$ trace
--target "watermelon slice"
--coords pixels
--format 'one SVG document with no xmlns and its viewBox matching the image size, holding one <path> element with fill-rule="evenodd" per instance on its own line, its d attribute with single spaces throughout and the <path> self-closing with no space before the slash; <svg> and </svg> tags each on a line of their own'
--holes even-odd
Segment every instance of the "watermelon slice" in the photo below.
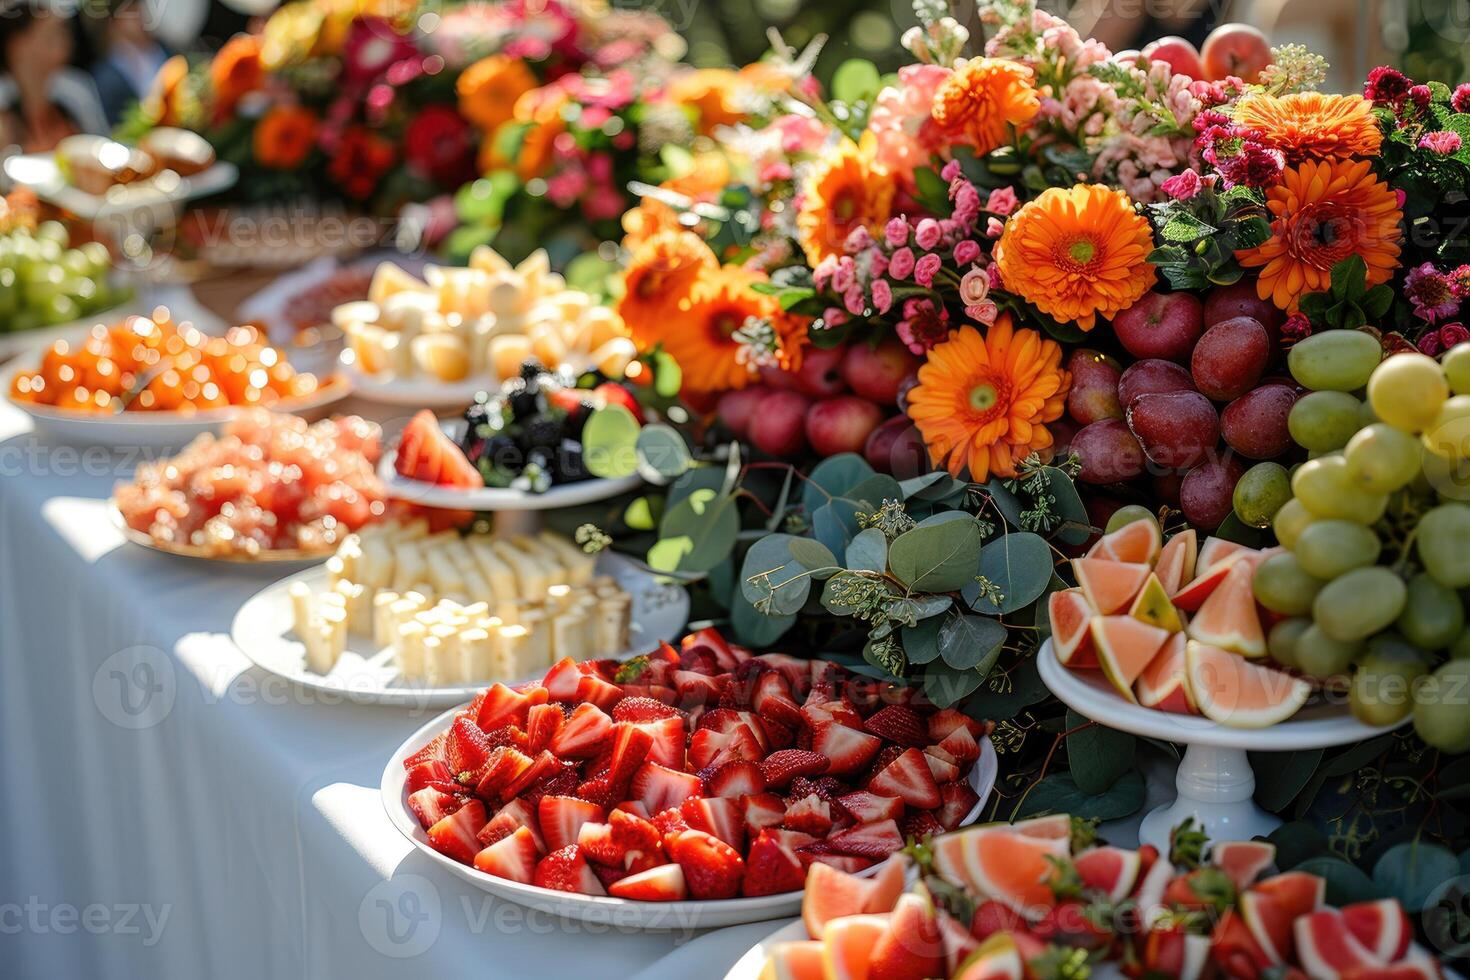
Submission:
<svg viewBox="0 0 1470 980">
<path fill-rule="evenodd" d="M 1276 875 L 1257 883 L 1250 890 L 1272 896 L 1292 919 L 1324 907 L 1326 880 L 1316 875 L 1299 871 L 1293 871 Z M 1265 842 L 1232 842 L 1232 847 L 1255 843 L 1274 848 Z M 1226 858 L 1227 864 L 1239 862 L 1239 858 Z"/>
<path fill-rule="evenodd" d="M 1309 682 L 1273 669 L 1253 664 L 1231 652 L 1191 640 L 1186 647 L 1186 682 L 1192 700 L 1205 716 L 1227 727 L 1262 728 L 1276 724 L 1292 716 L 1305 702 L 1311 691 Z"/>
<path fill-rule="evenodd" d="M 1171 598 L 1186 583 L 1192 580 L 1195 572 L 1197 551 L 1197 536 L 1193 527 L 1172 536 L 1163 546 L 1154 570 Z"/>
<path fill-rule="evenodd" d="M 1105 535 L 1088 550 L 1087 557 L 1127 563 L 1140 563 L 1152 565 L 1159 554 L 1161 545 L 1161 534 L 1158 526 L 1153 520 L 1135 520 L 1112 532 Z"/>
<path fill-rule="evenodd" d="M 1385 965 L 1357 939 L 1349 929 L 1342 914 L 1335 910 L 1323 909 L 1298 917 L 1293 926 L 1298 961 L 1307 974 L 1314 978 L 1337 978 L 1350 971 L 1365 971 Z"/>
<path fill-rule="evenodd" d="M 1119 902 L 1130 894 L 1137 879 L 1141 864 L 1139 852 L 1110 846 L 1092 848 L 1075 857 L 1072 863 L 1085 887 L 1100 892 L 1111 902 Z"/>
<path fill-rule="evenodd" d="M 1122 563 L 1100 558 L 1073 559 L 1074 574 L 1084 595 L 1099 614 L 1108 615 L 1124 610 L 1138 593 L 1151 573 L 1150 565 L 1140 563 Z"/>
<path fill-rule="evenodd" d="M 1225 579 L 1234 563 L 1234 559 L 1228 559 L 1215 566 L 1209 567 L 1173 594 L 1171 598 L 1176 607 L 1187 612 L 1193 612 L 1199 609 L 1205 601 Z"/>
<path fill-rule="evenodd" d="M 1199 714 L 1191 698 L 1185 680 L 1185 660 L 1186 636 L 1182 633 L 1174 633 L 1165 643 L 1135 682 L 1134 691 L 1138 704 L 1157 710 L 1183 714 Z"/>
<path fill-rule="evenodd" d="M 1226 872 L 1239 890 L 1243 890 L 1252 885 L 1264 870 L 1271 865 L 1275 858 L 1275 845 L 1264 841 L 1226 841 L 1213 845 L 1210 852 L 1210 863 Z M 1316 906 L 1310 906 L 1302 911 L 1308 911 Z"/>
<path fill-rule="evenodd" d="M 1361 902 L 1341 908 L 1342 917 L 1349 930 L 1370 953 L 1387 962 L 1399 961 L 1407 952 L 1412 938 L 1412 927 L 1402 907 L 1396 899 L 1386 898 L 1381 900 Z"/>
<path fill-rule="evenodd" d="M 1093 611 L 1079 588 L 1050 593 L 1048 603 L 1053 649 L 1059 661 L 1064 665 L 1075 669 L 1097 667 L 1097 660 L 1089 626 Z"/>
<path fill-rule="evenodd" d="M 1169 632 L 1129 616 L 1095 616 L 1091 625 L 1094 644 L 1101 669 L 1115 687 L 1129 702 L 1136 702 L 1133 692 L 1133 685 L 1168 639 Z"/>
<path fill-rule="evenodd" d="M 395 471 L 402 476 L 427 483 L 471 490 L 483 486 L 483 479 L 475 466 L 470 463 L 461 450 L 443 431 L 438 420 L 431 411 L 424 409 L 414 415 L 402 432 L 395 460 Z"/>
<path fill-rule="evenodd" d="M 1230 567 L 1223 581 L 1204 601 L 1188 625 L 1188 633 L 1194 640 L 1253 658 L 1265 657 L 1266 644 L 1252 589 L 1253 567 L 1249 562 L 1236 560 Z"/>
<path fill-rule="evenodd" d="M 986 825 L 968 828 L 941 836 L 931 842 L 936 870 L 943 876 L 999 901 L 1022 915 L 1039 915 L 1055 904 L 1056 898 L 1048 884 L 1054 869 L 1052 859 L 1066 857 L 1071 849 L 1069 837 L 1039 837 L 1017 832 L 1007 825 Z"/>
<path fill-rule="evenodd" d="M 1184 623 L 1181 615 L 1170 600 L 1167 590 L 1156 573 L 1150 575 L 1128 610 L 1130 616 L 1173 633 L 1184 629 Z"/>
</svg>

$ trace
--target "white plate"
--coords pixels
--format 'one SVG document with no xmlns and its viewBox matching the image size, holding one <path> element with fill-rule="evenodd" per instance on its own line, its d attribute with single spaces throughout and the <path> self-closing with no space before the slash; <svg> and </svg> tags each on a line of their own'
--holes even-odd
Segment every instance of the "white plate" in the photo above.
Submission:
<svg viewBox="0 0 1470 980">
<path fill-rule="evenodd" d="M 461 408 L 471 403 L 479 392 L 498 388 L 499 382 L 487 375 L 456 382 L 445 382 L 431 378 L 400 378 L 390 375 L 371 375 L 359 371 L 345 358 L 340 368 L 352 379 L 356 395 L 366 400 L 391 406 L 413 408 Z"/>
<path fill-rule="evenodd" d="M 665 930 L 721 927 L 790 916 L 799 913 L 803 891 L 751 898 L 672 902 L 641 902 L 606 896 L 587 896 L 523 884 L 494 876 L 449 858 L 429 845 L 426 833 L 407 806 L 407 774 L 402 762 L 451 725 L 458 708 L 453 708 L 439 716 L 408 738 L 387 762 L 380 787 L 384 807 L 395 827 L 412 841 L 420 852 L 453 874 L 498 897 L 525 906 L 580 921 L 617 928 Z M 972 823 L 979 815 L 993 787 L 999 763 L 989 738 L 982 739 L 982 754 L 970 771 L 969 782 L 980 798 L 961 824 Z M 874 873 L 877 865 L 862 874 Z"/>
<path fill-rule="evenodd" d="M 235 184 L 239 176 L 237 166 L 226 161 L 218 161 L 199 173 L 186 177 L 173 177 L 167 182 L 150 179 L 116 187 L 106 196 L 91 194 L 70 184 L 62 174 L 52 153 L 34 153 L 15 156 L 4 160 L 4 172 L 14 182 L 28 188 L 42 199 L 89 221 L 110 213 L 124 213 L 139 208 L 178 204 L 226 190 Z"/>
<path fill-rule="evenodd" d="M 406 705 L 421 709 L 463 704 L 491 683 L 488 679 L 467 685 L 433 687 L 401 679 L 390 650 L 378 647 L 369 636 L 349 633 L 347 649 L 329 674 L 318 674 L 307 668 L 304 647 L 294 636 L 290 587 L 300 580 L 317 592 L 327 590 L 327 569 L 317 566 L 282 579 L 251 597 L 236 613 L 230 634 L 237 647 L 258 665 L 305 688 L 322 691 L 363 703 Z M 597 572 L 612 576 L 632 598 L 630 648 L 601 655 L 622 660 L 657 649 L 659 642 L 678 638 L 686 623 L 690 606 L 687 592 L 679 586 L 659 584 L 652 575 L 622 556 L 606 553 L 598 558 Z M 529 678 L 508 678 L 506 682 L 518 682 Z"/>
<path fill-rule="evenodd" d="M 302 549 L 280 549 L 262 552 L 256 555 L 240 553 L 212 553 L 201 547 L 190 545 L 167 545 L 157 541 L 151 535 L 128 526 L 114 499 L 109 501 L 108 511 L 112 523 L 129 542 L 166 555 L 204 562 L 215 562 L 248 567 L 267 567 L 278 574 L 293 567 L 305 567 L 323 562 L 333 554 L 335 549 L 313 552 Z"/>
<path fill-rule="evenodd" d="M 774 945 L 784 942 L 809 940 L 810 936 L 803 921 L 799 918 L 780 927 L 759 941 L 744 953 L 725 975 L 724 980 L 759 980 L 761 972 Z"/>
<path fill-rule="evenodd" d="M 81 447 L 97 446 L 115 449 L 162 449 L 182 447 L 199 434 L 217 431 L 241 410 L 237 407 L 199 412 L 189 415 L 170 412 L 128 412 L 110 415 L 95 415 L 59 410 L 50 406 L 34 404 L 10 398 L 7 379 L 7 401 L 31 417 L 36 433 L 58 442 Z M 301 413 L 317 410 L 344 398 L 350 393 L 350 384 L 344 378 L 333 378 L 306 398 L 283 401 L 272 409 L 287 413 Z"/>
</svg>

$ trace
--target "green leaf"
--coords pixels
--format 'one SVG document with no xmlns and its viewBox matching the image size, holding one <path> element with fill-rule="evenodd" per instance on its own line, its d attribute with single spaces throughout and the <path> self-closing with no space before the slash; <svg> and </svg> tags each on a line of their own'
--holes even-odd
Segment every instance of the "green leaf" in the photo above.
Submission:
<svg viewBox="0 0 1470 980">
<path fill-rule="evenodd" d="M 959 590 L 975 576 L 981 552 L 981 531 L 978 521 L 970 519 L 963 521 L 949 521 L 939 524 L 917 527 L 906 532 L 893 541 L 889 549 L 889 565 L 893 574 L 908 587 L 917 591 L 938 592 Z"/>
<path fill-rule="evenodd" d="M 1135 769 L 1120 776 L 1104 793 L 1093 794 L 1083 791 L 1076 783 L 1072 773 L 1056 773 L 1046 776 L 1027 793 L 1015 815 L 1016 819 L 1051 813 L 1066 813 L 1085 819 L 1111 820 L 1129 816 L 1142 808 L 1145 796 L 1145 786 L 1142 774 Z"/>
<path fill-rule="evenodd" d="M 813 516 L 813 529 L 816 539 L 834 553 L 845 553 L 848 543 L 856 536 L 860 529 L 857 523 L 857 514 L 865 509 L 862 504 L 840 497 L 836 497 L 819 507 Z"/>
<path fill-rule="evenodd" d="M 1046 699 L 1050 694 L 1039 674 L 1034 657 L 1027 657 L 1005 673 L 1004 677 L 997 673 L 992 673 L 987 689 L 978 694 L 967 703 L 966 710 L 972 717 L 983 719 L 1002 719 L 1014 717 L 1021 709 Z M 997 691 L 992 689 L 999 681 L 1002 690 Z"/>
<path fill-rule="evenodd" d="M 1373 870 L 1372 883 L 1387 894 L 1398 899 L 1406 912 L 1413 914 L 1423 910 L 1431 894 L 1441 885 L 1460 874 L 1459 861 L 1453 853 L 1443 847 L 1422 841 L 1400 843 L 1390 848 L 1381 855 Z"/>
<path fill-rule="evenodd" d="M 814 468 L 808 477 L 802 491 L 802 505 L 807 515 L 813 515 L 821 506 L 832 498 L 844 496 L 849 489 L 858 485 L 874 474 L 874 470 L 861 455 L 853 453 L 845 453 L 826 458 Z"/>
<path fill-rule="evenodd" d="M 1137 741 L 1133 736 L 1099 724 L 1094 724 L 1071 733 L 1066 740 L 1070 772 L 1079 790 L 1089 795 L 1105 793 L 1123 773 L 1133 768 Z M 1069 710 L 1066 716 L 1067 729 L 1077 729 L 1091 720 Z"/>
<path fill-rule="evenodd" d="M 1212 225 L 1185 211 L 1176 211 L 1159 231 L 1160 236 L 1167 242 L 1193 242 L 1216 233 L 1218 229 Z"/>
<path fill-rule="evenodd" d="M 627 408 L 618 404 L 611 404 L 594 411 L 588 418 L 583 429 L 582 439 L 585 465 L 589 472 L 600 478 L 615 479 L 631 475 L 638 470 L 638 455 L 636 447 L 641 428 L 637 420 Z"/>
<path fill-rule="evenodd" d="M 1066 522 L 1054 532 L 1056 538 L 1067 544 L 1078 545 L 1086 541 L 1091 535 L 1090 519 L 1073 480 L 1057 467 L 1047 466 L 1042 469 L 1049 479 L 1049 489 L 1055 500 L 1051 509 Z"/>
<path fill-rule="evenodd" d="M 809 570 L 813 571 L 838 565 L 838 561 L 831 551 L 818 541 L 805 537 L 792 537 L 789 543 L 790 552 L 796 559 Z"/>
<path fill-rule="evenodd" d="M 897 481 L 885 474 L 875 474 L 844 492 L 842 496 L 852 500 L 864 502 L 869 505 L 869 509 L 876 510 L 881 506 L 884 500 L 903 500 L 902 490 Z"/>
<path fill-rule="evenodd" d="M 640 496 L 630 502 L 624 512 L 623 521 L 631 529 L 637 531 L 653 531 L 657 526 L 664 507 L 664 499 L 660 497 Z"/>
<path fill-rule="evenodd" d="M 635 443 L 638 472 L 648 482 L 661 485 L 668 483 L 685 473 L 693 464 L 693 459 L 683 438 L 676 430 L 666 424 L 656 422 L 647 424 L 639 431 Z"/>
<path fill-rule="evenodd" d="M 1038 535 L 1030 532 L 1010 532 L 983 547 L 980 558 L 979 573 L 1002 591 L 1002 601 L 997 605 L 983 595 L 978 584 L 973 581 L 965 585 L 964 594 L 966 600 L 976 612 L 987 615 L 996 615 L 1014 612 L 1032 603 L 1045 591 L 1053 573 L 1052 553 L 1046 541 Z"/>
<path fill-rule="evenodd" d="M 1294 870 L 1316 875 L 1326 880 L 1326 900 L 1329 905 L 1340 906 L 1384 897 L 1384 890 L 1378 887 L 1364 872 L 1340 858 L 1325 855 L 1306 859 L 1298 864 Z"/>
<path fill-rule="evenodd" d="M 952 481 L 948 474 L 942 471 L 935 471 L 902 481 L 899 484 L 903 499 L 907 499 L 939 484 L 943 481 Z"/>
<path fill-rule="evenodd" d="M 878 92 L 881 87 L 881 74 L 873 63 L 864 59 L 849 59 L 837 67 L 832 77 L 832 93 L 835 98 L 843 102 L 850 103 L 861 101 L 870 101 Z"/>
<path fill-rule="evenodd" d="M 916 189 L 916 196 L 919 200 L 929 204 L 940 205 L 948 202 L 948 185 L 936 171 L 929 167 L 920 167 L 915 169 L 914 174 Z"/>
<path fill-rule="evenodd" d="M 689 470 L 675 481 L 669 488 L 666 496 L 665 511 L 673 508 L 697 490 L 704 489 L 727 494 L 731 488 L 725 488 L 725 473 L 720 467 L 702 466 Z"/>
<path fill-rule="evenodd" d="M 1291 870 L 1307 859 L 1324 854 L 1328 851 L 1328 842 L 1319 830 L 1308 821 L 1291 821 L 1276 828 L 1266 838 L 1277 847 L 1276 864 L 1282 871 Z M 1257 770 L 1258 780 L 1261 773 Z"/>
<path fill-rule="evenodd" d="M 919 621 L 915 626 L 904 627 L 901 637 L 905 655 L 911 665 L 923 665 L 932 663 L 940 657 L 938 637 L 943 620 L 936 616 Z"/>
<path fill-rule="evenodd" d="M 1323 749 L 1313 749 L 1288 752 L 1269 752 L 1251 753 L 1252 768 L 1256 774 L 1255 800 L 1264 808 L 1273 812 L 1281 812 L 1293 801 L 1310 780 L 1323 759 Z"/>
<path fill-rule="evenodd" d="M 788 534 L 772 534 L 758 540 L 747 550 L 740 574 L 740 593 L 759 612 L 778 615 L 790 615 L 800 611 L 810 594 L 813 580 L 808 567 L 794 556 L 792 545 L 800 539 Z M 764 600 L 769 600 L 769 606 L 762 608 Z"/>
<path fill-rule="evenodd" d="M 658 572 L 706 572 L 729 554 L 738 539 L 740 527 L 738 511 L 733 497 L 707 489 L 694 491 L 666 512 L 660 526 L 660 539 L 648 552 L 648 564 Z"/>
<path fill-rule="evenodd" d="M 672 399 L 682 391 L 682 371 L 676 360 L 664 350 L 658 350 L 653 356 L 654 380 L 654 390 L 660 397 Z"/>
<path fill-rule="evenodd" d="M 886 571 L 888 542 L 882 531 L 877 528 L 868 528 L 859 532 L 848 545 L 845 556 L 845 562 L 848 568 L 882 573 Z"/>
<path fill-rule="evenodd" d="M 939 653 L 947 664 L 957 669 L 972 669 L 978 672 L 982 680 L 988 674 L 998 658 L 1007 635 L 1007 629 L 996 620 L 961 613 L 944 617 L 938 636 Z"/>
<path fill-rule="evenodd" d="M 758 649 L 770 646 L 789 630 L 798 617 L 794 614 L 774 616 L 759 613 L 737 589 L 731 605 L 731 622 L 736 638 L 744 645 Z"/>
<path fill-rule="evenodd" d="M 930 701 L 938 707 L 949 707 L 957 703 L 975 690 L 983 680 L 982 676 L 974 670 L 958 670 L 940 662 L 933 662 L 928 665 L 923 678 L 923 691 Z"/>
</svg>

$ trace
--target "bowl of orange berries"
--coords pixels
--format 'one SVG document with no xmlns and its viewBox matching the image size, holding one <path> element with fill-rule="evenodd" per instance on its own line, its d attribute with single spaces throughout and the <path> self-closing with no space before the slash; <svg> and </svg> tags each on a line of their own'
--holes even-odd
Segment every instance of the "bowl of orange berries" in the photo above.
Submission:
<svg viewBox="0 0 1470 980">
<path fill-rule="evenodd" d="M 231 327 L 222 334 L 208 334 L 187 321 L 177 321 L 161 306 L 150 316 L 130 316 L 111 324 L 96 324 L 81 338 L 57 341 L 43 351 L 39 361 L 15 371 L 8 385 L 9 400 L 32 417 L 37 431 L 53 439 L 76 444 L 147 448 L 180 446 L 202 432 L 213 431 L 245 408 L 263 407 L 282 413 L 314 410 L 346 396 L 351 385 L 338 374 L 325 379 L 293 367 L 285 352 L 269 344 L 261 330 L 249 325 Z"/>
</svg>

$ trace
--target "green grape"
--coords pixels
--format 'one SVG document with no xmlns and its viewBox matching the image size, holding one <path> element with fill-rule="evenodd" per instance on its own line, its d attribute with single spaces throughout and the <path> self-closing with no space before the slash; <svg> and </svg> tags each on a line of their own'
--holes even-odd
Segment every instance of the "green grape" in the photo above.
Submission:
<svg viewBox="0 0 1470 980">
<path fill-rule="evenodd" d="M 1271 611 L 1290 616 L 1300 616 L 1310 613 L 1315 596 L 1325 584 L 1323 580 L 1310 575 L 1291 552 L 1281 552 L 1264 561 L 1255 572 L 1252 585 L 1255 597 L 1260 604 Z"/>
<path fill-rule="evenodd" d="M 1349 705 L 1354 717 L 1366 724 L 1380 726 L 1397 724 L 1410 714 L 1414 706 L 1413 690 L 1415 681 L 1429 671 L 1423 652 L 1394 634 L 1381 634 L 1369 641 L 1366 651 L 1358 662 L 1349 692 Z"/>
<path fill-rule="evenodd" d="M 1442 585 L 1455 589 L 1470 585 L 1470 508 L 1461 503 L 1446 503 L 1431 509 L 1422 516 L 1415 533 L 1415 544 L 1418 555 L 1427 573 Z"/>
<path fill-rule="evenodd" d="M 1470 751 L 1470 659 L 1451 659 L 1440 666 L 1415 688 L 1415 703 L 1413 709 L 1414 727 L 1419 736 L 1431 746 L 1444 752 L 1458 754 Z"/>
<path fill-rule="evenodd" d="M 77 319 L 83 314 L 77 302 L 69 296 L 63 295 L 58 295 L 51 298 L 42 304 L 39 312 L 43 323 L 47 325 L 60 325 Z"/>
<path fill-rule="evenodd" d="M 32 234 L 37 240 L 53 242 L 64 249 L 69 245 L 70 237 L 64 225 L 57 221 L 49 220 L 39 224 Z"/>
<path fill-rule="evenodd" d="M 69 274 L 79 277 L 89 277 L 92 273 L 91 264 L 84 253 L 77 249 L 69 249 L 62 257 L 61 267 Z"/>
<path fill-rule="evenodd" d="M 1359 412 L 1360 427 L 1366 427 L 1378 423 L 1381 421 L 1374 412 L 1371 405 L 1367 400 L 1360 401 Z"/>
<path fill-rule="evenodd" d="M 1382 359 L 1382 350 L 1378 341 L 1368 334 L 1359 331 L 1329 330 L 1305 338 L 1294 345 L 1288 355 L 1288 367 L 1293 377 L 1304 386 L 1313 390 L 1331 390 L 1349 392 L 1362 388 Z"/>
<path fill-rule="evenodd" d="M 1148 508 L 1135 504 L 1122 506 L 1110 516 L 1105 527 L 1105 533 L 1110 533 L 1138 520 L 1146 520 L 1158 525 L 1157 518 Z"/>
<path fill-rule="evenodd" d="M 1349 475 L 1361 488 L 1372 493 L 1388 493 L 1408 484 L 1420 471 L 1421 447 L 1412 437 L 1382 422 L 1371 424 L 1357 432 L 1347 443 L 1344 455 Z"/>
<path fill-rule="evenodd" d="M 1292 651 L 1295 667 L 1309 676 L 1319 680 L 1325 680 L 1345 673 L 1359 652 L 1360 644 L 1356 642 L 1345 642 L 1333 638 L 1323 631 L 1319 624 L 1314 623 L 1297 636 Z"/>
<path fill-rule="evenodd" d="M 1374 411 L 1383 421 L 1406 432 L 1419 433 L 1433 425 L 1449 392 L 1448 385 L 1437 361 L 1425 355 L 1413 352 L 1398 354 L 1385 360 L 1373 374 L 1368 383 L 1368 395 Z"/>
<path fill-rule="evenodd" d="M 1434 422 L 1421 436 L 1422 444 L 1433 453 L 1449 459 L 1464 459 L 1470 456 L 1470 395 L 1451 397 L 1444 401 Z"/>
<path fill-rule="evenodd" d="M 1346 460 L 1340 455 L 1333 455 L 1307 461 L 1298 468 L 1291 481 L 1293 493 L 1312 514 L 1320 518 L 1339 518 L 1365 524 L 1375 523 L 1383 514 L 1387 504 L 1387 495 L 1369 493 L 1354 484 L 1347 471 Z"/>
<path fill-rule="evenodd" d="M 1275 514 L 1288 500 L 1292 499 L 1290 480 L 1284 467 L 1275 462 L 1261 462 L 1252 467 L 1237 481 L 1232 500 L 1235 513 L 1246 525 L 1263 528 L 1269 526 Z"/>
<path fill-rule="evenodd" d="M 1331 580 L 1355 568 L 1372 565 L 1377 561 L 1381 550 L 1379 538 L 1371 529 L 1353 522 L 1335 519 L 1314 522 L 1304 529 L 1296 540 L 1293 550 L 1306 573 L 1323 580 Z"/>
<path fill-rule="evenodd" d="M 0 268 L 0 317 L 7 317 L 11 315 L 18 309 L 20 298 L 19 291 L 16 287 L 16 278 L 14 270 L 10 268 Z"/>
<path fill-rule="evenodd" d="M 1311 619 L 1304 617 L 1296 617 L 1281 620 L 1270 629 L 1267 640 L 1269 654 L 1275 661 L 1285 667 L 1294 668 L 1298 666 L 1295 655 L 1295 646 L 1298 638 L 1312 626 Z"/>
<path fill-rule="evenodd" d="M 1403 580 L 1386 567 L 1372 566 L 1354 569 L 1332 580 L 1318 592 L 1313 604 L 1313 617 L 1317 626 L 1330 637 L 1343 642 L 1359 641 L 1382 630 L 1395 621 L 1405 606 L 1407 590 Z"/>
<path fill-rule="evenodd" d="M 1454 346 L 1442 356 L 1441 365 L 1451 390 L 1457 395 L 1470 394 L 1470 345 L 1462 345 Z"/>
<path fill-rule="evenodd" d="M 63 250 L 63 246 L 53 240 L 47 239 L 35 239 L 36 255 L 40 262 L 46 265 L 56 265 L 60 260 Z"/>
<path fill-rule="evenodd" d="M 1447 459 L 1421 446 L 1420 474 L 1410 486 L 1411 492 L 1421 496 L 1437 493 L 1442 500 L 1464 502 L 1470 502 L 1470 462 L 1460 459 Z"/>
<path fill-rule="evenodd" d="M 1288 428 L 1291 436 L 1297 444 L 1312 452 L 1329 452 L 1342 448 L 1361 426 L 1360 401 L 1352 395 L 1339 391 L 1328 390 L 1312 392 L 1298 399 L 1288 414 Z"/>
<path fill-rule="evenodd" d="M 85 256 L 91 268 L 90 274 L 98 278 L 106 278 L 111 268 L 111 258 L 105 245 L 99 242 L 94 241 L 85 243 L 79 247 L 79 251 Z"/>
<path fill-rule="evenodd" d="M 1465 629 L 1461 633 L 1448 647 L 1449 656 L 1453 659 L 1461 659 L 1470 658 L 1470 629 Z"/>
<path fill-rule="evenodd" d="M 1465 615 L 1459 595 L 1453 590 L 1441 585 L 1424 572 L 1412 577 L 1407 584 L 1407 597 L 1404 609 L 1397 620 L 1397 628 L 1409 641 L 1426 650 L 1440 650 L 1446 647 L 1458 637 L 1465 625 Z"/>
<path fill-rule="evenodd" d="M 1289 549 L 1294 548 L 1300 534 L 1315 518 L 1300 501 L 1294 497 L 1285 503 L 1277 510 L 1272 523 L 1273 529 L 1279 542 Z"/>
</svg>

